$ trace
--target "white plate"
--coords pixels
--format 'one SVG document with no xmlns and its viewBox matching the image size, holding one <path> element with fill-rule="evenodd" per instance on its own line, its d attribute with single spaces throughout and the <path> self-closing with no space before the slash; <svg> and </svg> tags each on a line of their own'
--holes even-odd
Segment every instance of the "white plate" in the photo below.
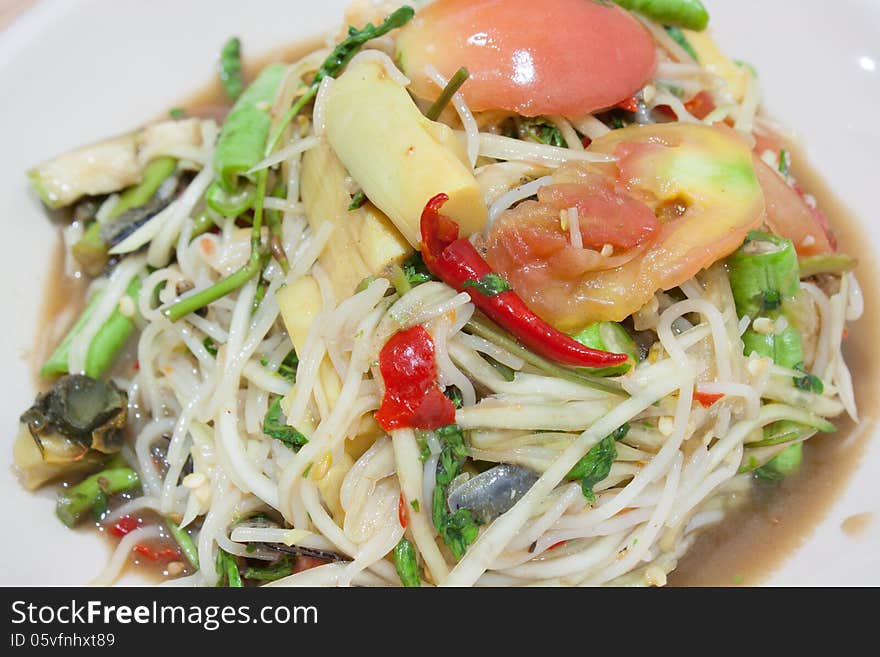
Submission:
<svg viewBox="0 0 880 657">
<path fill-rule="evenodd" d="M 10 472 L 11 445 L 20 412 L 34 399 L 27 355 L 32 345 L 49 257 L 53 252 L 55 234 L 38 202 L 28 191 L 23 171 L 33 164 L 81 144 L 124 131 L 163 112 L 211 78 L 218 48 L 231 33 L 241 36 L 247 52 L 254 53 L 336 28 L 347 0 L 186 0 L 79 0 L 45 0 L 0 35 L 0 87 L 3 99 L 0 124 L 0 210 L 4 226 L 0 255 L 2 263 L 2 380 L 0 384 L 0 427 L 8 439 L 0 449 L 0 494 L 6 514 L 0 558 L 16 567 L 3 569 L 1 585 L 84 584 L 97 574 L 108 553 L 105 543 L 91 531 L 72 534 L 55 519 L 50 494 L 30 495 L 20 488 Z M 865 238 L 876 244 L 880 230 L 873 220 L 877 190 L 876 155 L 880 150 L 880 123 L 872 119 L 880 102 L 880 4 L 873 0 L 824 1 L 708 0 L 715 35 L 727 52 L 758 67 L 768 108 L 802 136 L 810 156 L 838 194 L 863 219 Z M 779 585 L 880 584 L 880 517 L 856 540 L 840 530 L 845 517 L 880 509 L 880 440 L 873 440 L 845 491 L 812 536 L 767 582 Z"/>
</svg>

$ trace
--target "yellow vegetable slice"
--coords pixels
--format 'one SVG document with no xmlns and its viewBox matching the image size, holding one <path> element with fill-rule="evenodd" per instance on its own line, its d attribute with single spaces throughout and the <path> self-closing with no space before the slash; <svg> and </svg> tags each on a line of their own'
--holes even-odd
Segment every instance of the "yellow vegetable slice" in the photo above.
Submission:
<svg viewBox="0 0 880 657">
<path fill-rule="evenodd" d="M 347 71 L 331 85 L 324 100 L 324 111 L 327 138 L 336 154 L 373 204 L 382 211 L 414 247 L 420 244 L 420 217 L 427 200 L 441 192 L 449 195 L 450 199 L 443 211 L 457 220 L 464 236 L 483 230 L 488 216 L 480 187 L 465 159 L 464 147 L 449 127 L 432 121 L 423 116 L 404 87 L 392 78 L 378 59 L 361 57 L 353 60 Z"/>
</svg>

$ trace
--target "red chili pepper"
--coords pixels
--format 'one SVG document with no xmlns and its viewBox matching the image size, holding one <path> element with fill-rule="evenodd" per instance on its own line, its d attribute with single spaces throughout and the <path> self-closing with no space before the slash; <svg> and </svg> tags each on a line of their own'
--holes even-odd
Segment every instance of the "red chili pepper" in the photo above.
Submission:
<svg viewBox="0 0 880 657">
<path fill-rule="evenodd" d="M 694 393 L 694 399 L 700 403 L 703 406 L 707 408 L 711 406 L 724 397 L 723 393 L 709 393 L 696 390 Z"/>
<path fill-rule="evenodd" d="M 118 537 L 123 537 L 135 529 L 139 527 L 139 521 L 136 517 L 128 516 L 124 516 L 117 521 L 109 530 L 112 534 Z"/>
<path fill-rule="evenodd" d="M 619 103 L 618 103 L 617 107 L 633 113 L 637 112 L 639 108 L 637 96 L 633 96 Z"/>
<path fill-rule="evenodd" d="M 181 556 L 179 551 L 173 548 L 163 548 L 159 550 L 155 550 L 144 544 L 136 544 L 133 550 L 152 561 L 167 560 L 169 561 L 177 559 Z"/>
<path fill-rule="evenodd" d="M 421 217 L 422 257 L 429 271 L 459 292 L 468 292 L 475 306 L 496 323 L 508 331 L 524 345 L 539 355 L 567 365 L 590 368 L 602 368 L 623 364 L 629 356 L 588 348 L 554 328 L 531 311 L 517 294 L 510 290 L 489 296 L 478 291 L 474 292 L 467 289 L 464 283 L 474 283 L 493 273 L 490 267 L 469 240 L 459 237 L 459 225 L 438 212 L 448 199 L 447 194 L 439 194 L 428 202 Z"/>
<path fill-rule="evenodd" d="M 404 497 L 403 493 L 401 492 L 399 497 L 398 512 L 399 521 L 401 526 L 406 529 L 408 525 L 408 514 Z"/>
<path fill-rule="evenodd" d="M 378 423 L 386 431 L 403 428 L 426 429 L 436 429 L 455 422 L 455 407 L 451 400 L 444 395 L 439 387 L 433 340 L 427 330 L 420 325 L 397 333 L 389 340 L 380 353 L 379 362 L 380 371 L 385 385 L 385 393 L 380 407 L 375 416 Z"/>
<path fill-rule="evenodd" d="M 547 548 L 548 551 L 553 550 L 561 546 L 565 545 L 567 541 L 563 540 L 556 543 Z"/>
<path fill-rule="evenodd" d="M 716 109 L 716 105 L 712 96 L 708 91 L 701 91 L 685 104 L 685 108 L 695 117 L 701 120 L 705 119 L 710 113 Z"/>
</svg>

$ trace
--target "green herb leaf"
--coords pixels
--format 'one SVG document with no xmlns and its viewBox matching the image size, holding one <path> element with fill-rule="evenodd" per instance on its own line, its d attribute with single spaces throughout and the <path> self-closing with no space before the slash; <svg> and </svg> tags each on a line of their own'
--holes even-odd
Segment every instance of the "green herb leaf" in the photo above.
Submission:
<svg viewBox="0 0 880 657">
<path fill-rule="evenodd" d="M 509 283 L 502 277 L 496 273 L 490 272 L 478 280 L 466 280 L 462 285 L 463 288 L 473 288 L 485 296 L 495 296 L 511 289 Z"/>
<path fill-rule="evenodd" d="M 546 119 L 540 118 L 524 119 L 520 120 L 519 133 L 520 139 L 533 141 L 539 143 L 562 148 L 568 148 L 568 145 L 558 128 Z"/>
<path fill-rule="evenodd" d="M 427 439 L 427 431 L 417 430 L 415 433 L 416 438 L 420 451 L 420 460 L 423 464 L 431 455 Z"/>
<path fill-rule="evenodd" d="M 281 397 L 276 396 L 270 404 L 263 421 L 263 433 L 270 437 L 280 441 L 295 451 L 297 451 L 309 441 L 301 432 L 285 423 L 281 406 Z"/>
<path fill-rule="evenodd" d="M 175 107 L 170 109 L 168 113 L 171 118 L 175 119 L 179 119 L 185 117 L 185 110 L 180 107 Z"/>
<path fill-rule="evenodd" d="M 282 378 L 290 382 L 295 382 L 297 369 L 299 361 L 295 350 L 291 350 L 279 366 L 276 374 Z M 261 357 L 261 364 L 265 367 L 269 367 L 269 359 L 266 357 Z"/>
<path fill-rule="evenodd" d="M 95 499 L 93 510 L 93 516 L 96 522 L 100 522 L 109 509 L 108 494 L 100 489 Z"/>
<path fill-rule="evenodd" d="M 416 551 L 412 544 L 406 538 L 402 538 L 393 551 L 396 569 L 402 583 L 406 587 L 420 587 L 421 583 Z"/>
<path fill-rule="evenodd" d="M 459 509 L 453 514 L 449 511 L 446 496 L 449 485 L 461 472 L 467 457 L 468 451 L 463 432 L 458 426 L 453 424 L 436 430 L 435 435 L 441 443 L 441 451 L 436 474 L 436 482 L 432 502 L 432 521 L 449 549 L 457 559 L 461 559 L 469 546 L 476 538 L 478 533 L 478 525 L 469 509 Z"/>
<path fill-rule="evenodd" d="M 462 408 L 463 402 L 461 391 L 455 386 L 448 386 L 444 391 L 444 395 L 453 402 L 454 407 L 458 409 Z"/>
<path fill-rule="evenodd" d="M 609 474 L 612 466 L 617 456 L 615 442 L 624 439 L 631 427 L 625 423 L 614 432 L 592 447 L 588 453 L 573 467 L 566 477 L 570 480 L 581 480 L 582 490 L 585 498 L 592 503 L 596 498 L 593 487 L 605 479 Z"/>
<path fill-rule="evenodd" d="M 355 211 L 365 205 L 368 199 L 363 191 L 358 191 L 352 198 L 351 204 L 347 207 L 349 212 Z"/>
<path fill-rule="evenodd" d="M 418 251 L 403 263 L 403 270 L 411 286 L 415 287 L 420 284 L 428 281 L 435 280 L 426 267 L 420 253 Z"/>
<path fill-rule="evenodd" d="M 242 93 L 244 86 L 242 75 L 241 52 L 241 41 L 236 37 L 231 37 L 224 45 L 221 52 L 219 74 L 220 80 L 223 87 L 227 94 L 232 100 L 236 100 Z"/>
<path fill-rule="evenodd" d="M 365 43 L 386 34 L 394 29 L 401 27 L 412 19 L 415 13 L 413 7 L 403 6 L 391 14 L 378 27 L 369 22 L 364 28 L 359 30 L 349 26 L 347 38 L 338 44 L 319 69 L 311 86 L 317 88 L 326 76 L 335 77 Z"/>
<path fill-rule="evenodd" d="M 420 504 L 418 500 L 412 500 L 411 505 L 414 511 L 418 513 L 420 510 Z"/>
</svg>

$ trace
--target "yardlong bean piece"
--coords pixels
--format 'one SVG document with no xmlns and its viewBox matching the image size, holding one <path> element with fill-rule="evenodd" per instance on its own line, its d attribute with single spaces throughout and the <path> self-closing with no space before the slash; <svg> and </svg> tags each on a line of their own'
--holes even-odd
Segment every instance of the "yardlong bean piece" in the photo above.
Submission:
<svg viewBox="0 0 880 657">
<path fill-rule="evenodd" d="M 98 331 L 89 347 L 86 359 L 85 375 L 98 379 L 106 372 L 131 334 L 135 326 L 133 318 L 125 315 L 117 307 Z M 41 377 L 48 378 L 68 372 L 69 349 L 74 339 L 84 328 L 103 297 L 103 291 L 92 298 L 75 324 L 40 370 Z M 141 285 L 141 277 L 134 277 L 128 287 L 125 293 L 136 309 L 137 298 Z"/>
<path fill-rule="evenodd" d="M 56 513 L 60 520 L 70 527 L 75 526 L 94 506 L 103 495 L 107 496 L 135 488 L 140 483 L 137 473 L 129 467 L 119 467 L 107 469 L 90 476 L 78 484 L 61 492 L 58 498 L 56 509 Z"/>
</svg>

